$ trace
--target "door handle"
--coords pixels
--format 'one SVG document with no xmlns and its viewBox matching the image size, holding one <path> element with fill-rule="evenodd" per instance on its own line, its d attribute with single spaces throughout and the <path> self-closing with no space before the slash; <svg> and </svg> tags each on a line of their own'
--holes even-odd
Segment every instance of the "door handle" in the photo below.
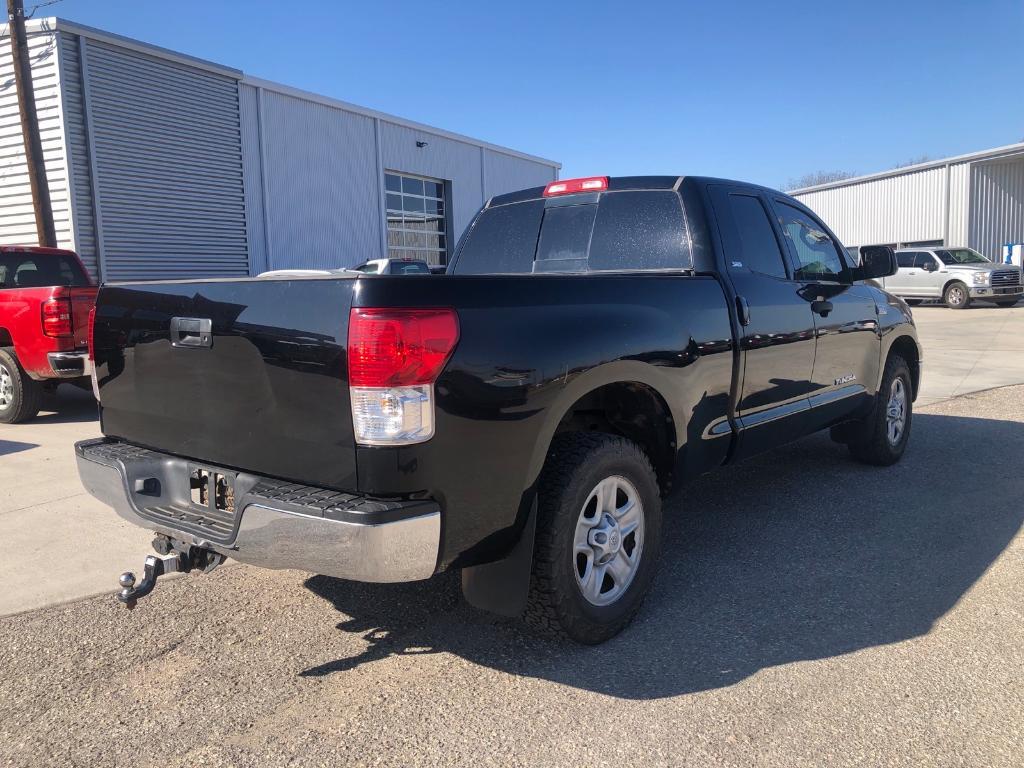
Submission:
<svg viewBox="0 0 1024 768">
<path fill-rule="evenodd" d="M 750 324 L 750 308 L 748 303 L 745 298 L 741 296 L 737 296 L 735 300 L 739 321 L 742 326 L 746 326 Z"/>
<path fill-rule="evenodd" d="M 823 299 L 819 299 L 812 302 L 811 307 L 812 311 L 823 317 L 827 317 L 834 309 L 832 302 Z"/>
<path fill-rule="evenodd" d="M 170 322 L 170 337 L 172 346 L 179 347 L 203 347 L 207 348 L 212 346 L 212 320 L 205 318 L 195 318 L 173 317 Z"/>
</svg>

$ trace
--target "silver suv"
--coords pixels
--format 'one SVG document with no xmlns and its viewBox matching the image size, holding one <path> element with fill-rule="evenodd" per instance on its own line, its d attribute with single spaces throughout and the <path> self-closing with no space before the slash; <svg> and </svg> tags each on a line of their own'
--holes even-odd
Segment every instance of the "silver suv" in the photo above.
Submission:
<svg viewBox="0 0 1024 768">
<path fill-rule="evenodd" d="M 1013 306 L 1024 292 L 1021 267 L 993 263 L 975 250 L 964 247 L 945 248 L 905 248 L 896 251 L 898 270 L 895 274 L 882 280 L 885 290 L 906 300 L 908 304 L 915 305 L 927 299 L 941 299 L 949 308 L 964 309 L 974 300 L 993 302 L 1001 307 Z"/>
</svg>

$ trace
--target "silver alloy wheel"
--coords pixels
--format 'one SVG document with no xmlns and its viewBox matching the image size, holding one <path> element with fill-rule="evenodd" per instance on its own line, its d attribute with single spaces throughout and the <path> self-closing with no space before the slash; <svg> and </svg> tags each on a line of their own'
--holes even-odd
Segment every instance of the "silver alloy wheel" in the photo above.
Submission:
<svg viewBox="0 0 1024 768">
<path fill-rule="evenodd" d="M 603 480 L 591 491 L 579 515 L 574 536 L 573 565 L 578 585 L 584 598 L 594 606 L 606 606 L 618 600 L 628 588 L 638 571 L 643 551 L 644 519 L 643 507 L 637 490 L 631 482 L 620 476 L 611 476 Z"/>
<path fill-rule="evenodd" d="M 13 405 L 14 399 L 14 387 L 13 378 L 7 366 L 0 362 L 0 410 L 7 410 Z"/>
<path fill-rule="evenodd" d="M 898 445 L 904 433 L 906 422 L 907 402 L 905 385 L 902 378 L 896 377 L 892 383 L 886 409 L 886 416 L 887 438 L 890 445 L 894 447 Z"/>
<path fill-rule="evenodd" d="M 959 286 L 952 286 L 947 293 L 947 300 L 951 305 L 958 306 L 963 303 L 965 296 L 965 290 Z"/>
</svg>

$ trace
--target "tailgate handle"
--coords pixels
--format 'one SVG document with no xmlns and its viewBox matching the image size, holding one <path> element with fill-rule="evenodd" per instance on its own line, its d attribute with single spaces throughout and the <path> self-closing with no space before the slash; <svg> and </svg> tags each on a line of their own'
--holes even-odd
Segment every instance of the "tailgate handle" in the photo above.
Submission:
<svg viewBox="0 0 1024 768">
<path fill-rule="evenodd" d="M 172 346 L 179 347 L 199 347 L 208 348 L 212 346 L 212 320 L 205 318 L 195 318 L 175 317 L 170 320 L 170 334 Z"/>
</svg>

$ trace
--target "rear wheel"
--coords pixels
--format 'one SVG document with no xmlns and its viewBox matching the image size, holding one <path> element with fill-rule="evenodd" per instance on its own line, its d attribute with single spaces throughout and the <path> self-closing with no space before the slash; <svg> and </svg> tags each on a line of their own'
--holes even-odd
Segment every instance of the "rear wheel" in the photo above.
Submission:
<svg viewBox="0 0 1024 768">
<path fill-rule="evenodd" d="M 882 383 L 872 411 L 859 426 L 854 437 L 849 443 L 849 449 L 855 458 L 866 463 L 881 466 L 893 465 L 902 457 L 909 439 L 912 419 L 912 403 L 913 391 L 909 367 L 901 356 L 893 354 L 887 362 Z"/>
<path fill-rule="evenodd" d="M 621 631 L 635 616 L 654 577 L 661 546 L 661 506 L 656 476 L 645 453 L 633 442 L 604 433 L 573 433 L 555 438 L 540 481 L 536 543 L 526 622 L 536 628 L 586 644 L 599 644 Z"/>
<path fill-rule="evenodd" d="M 24 371 L 13 354 L 6 350 L 0 350 L 0 423 L 19 423 L 35 417 L 40 408 L 41 386 Z"/>
<path fill-rule="evenodd" d="M 963 282 L 955 281 L 948 285 L 945 290 L 943 295 L 943 299 L 946 306 L 952 309 L 965 309 L 971 304 L 971 299 L 968 288 Z"/>
</svg>

